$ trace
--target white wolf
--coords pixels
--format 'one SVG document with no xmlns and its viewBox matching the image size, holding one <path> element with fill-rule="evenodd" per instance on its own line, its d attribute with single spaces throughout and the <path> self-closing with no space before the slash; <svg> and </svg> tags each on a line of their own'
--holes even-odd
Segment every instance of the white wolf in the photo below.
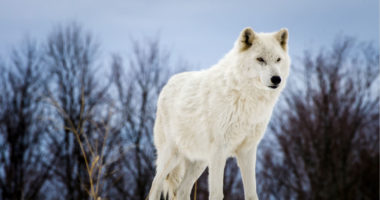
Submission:
<svg viewBox="0 0 380 200">
<path fill-rule="evenodd" d="M 192 187 L 206 167 L 209 167 L 209 200 L 223 200 L 223 176 L 226 159 L 232 156 L 236 157 L 243 181 L 245 198 L 250 200 L 257 199 L 255 173 L 256 151 L 258 144 L 264 133 L 271 116 L 272 111 L 280 93 L 284 87 L 289 73 L 290 61 L 287 48 L 288 34 L 287 28 L 274 33 L 256 33 L 250 28 L 245 28 L 241 33 L 234 46 L 217 64 L 206 70 L 181 73 L 173 76 L 162 90 L 158 100 L 156 119 L 154 129 L 154 143 L 157 150 L 156 173 L 149 195 L 149 200 L 159 200 L 162 190 L 172 199 L 189 200 Z"/>
</svg>

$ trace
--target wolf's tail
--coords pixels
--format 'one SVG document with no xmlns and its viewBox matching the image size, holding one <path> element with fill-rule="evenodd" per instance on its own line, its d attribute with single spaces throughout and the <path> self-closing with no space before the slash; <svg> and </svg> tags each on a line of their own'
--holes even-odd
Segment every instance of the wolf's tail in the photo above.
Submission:
<svg viewBox="0 0 380 200">
<path fill-rule="evenodd" d="M 163 192 L 165 199 L 173 200 L 176 199 L 176 191 L 178 188 L 184 175 L 185 170 L 185 166 L 183 163 L 179 163 L 167 176 L 164 182 L 163 187 Z"/>
</svg>

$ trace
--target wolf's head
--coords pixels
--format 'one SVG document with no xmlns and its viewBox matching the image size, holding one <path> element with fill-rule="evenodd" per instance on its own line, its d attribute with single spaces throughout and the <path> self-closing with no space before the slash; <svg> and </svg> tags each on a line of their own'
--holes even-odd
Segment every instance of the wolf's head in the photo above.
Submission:
<svg viewBox="0 0 380 200">
<path fill-rule="evenodd" d="M 250 28 L 245 28 L 241 33 L 238 39 L 235 43 L 234 54 L 237 64 L 237 70 L 240 77 L 249 82 L 260 89 L 271 90 L 275 91 L 283 88 L 289 73 L 290 61 L 287 45 L 288 37 L 288 33 L 287 29 L 281 29 L 280 31 L 272 33 L 256 33 Z"/>
</svg>

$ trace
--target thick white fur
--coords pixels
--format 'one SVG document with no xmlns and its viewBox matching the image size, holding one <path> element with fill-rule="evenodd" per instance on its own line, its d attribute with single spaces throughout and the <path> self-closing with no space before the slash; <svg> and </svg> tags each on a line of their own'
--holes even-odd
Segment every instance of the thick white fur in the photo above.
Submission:
<svg viewBox="0 0 380 200">
<path fill-rule="evenodd" d="M 271 116 L 272 111 L 280 93 L 284 87 L 289 73 L 290 60 L 287 50 L 287 43 L 288 33 L 285 28 L 275 33 L 254 33 L 251 28 L 247 28 L 242 31 L 233 48 L 217 64 L 206 70 L 181 73 L 173 76 L 162 90 L 158 100 L 157 114 L 154 130 L 154 143 L 157 150 L 156 175 L 153 181 L 149 196 L 149 200 L 159 200 L 162 192 L 165 188 L 171 199 L 189 200 L 192 187 L 194 183 L 207 166 L 209 167 L 209 180 L 210 200 L 223 200 L 223 176 L 226 159 L 231 156 L 236 157 L 240 168 L 243 181 L 245 199 L 258 199 L 256 192 L 255 167 L 257 146 L 263 135 Z M 282 80 L 278 88 L 274 89 L 269 87 L 273 85 L 270 80 L 272 76 L 280 76 Z M 257 61 L 257 57 L 262 57 L 266 63 Z M 282 59 L 277 62 L 278 58 Z"/>
</svg>

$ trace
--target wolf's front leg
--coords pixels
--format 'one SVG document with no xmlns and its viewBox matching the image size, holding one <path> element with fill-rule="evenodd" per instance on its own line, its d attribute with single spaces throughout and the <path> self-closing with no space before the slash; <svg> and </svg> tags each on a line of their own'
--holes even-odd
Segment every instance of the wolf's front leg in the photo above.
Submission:
<svg viewBox="0 0 380 200">
<path fill-rule="evenodd" d="M 223 198 L 223 185 L 224 169 L 226 160 L 225 156 L 221 155 L 223 153 L 217 153 L 210 159 L 209 164 L 209 200 L 222 200 Z"/>
<path fill-rule="evenodd" d="M 244 192 L 245 200 L 258 200 L 258 197 L 256 191 L 256 182 L 255 173 L 256 153 L 257 146 L 256 144 L 253 148 L 247 151 L 237 153 L 237 159 L 238 165 L 240 169 L 242 178 L 243 180 Z"/>
</svg>

